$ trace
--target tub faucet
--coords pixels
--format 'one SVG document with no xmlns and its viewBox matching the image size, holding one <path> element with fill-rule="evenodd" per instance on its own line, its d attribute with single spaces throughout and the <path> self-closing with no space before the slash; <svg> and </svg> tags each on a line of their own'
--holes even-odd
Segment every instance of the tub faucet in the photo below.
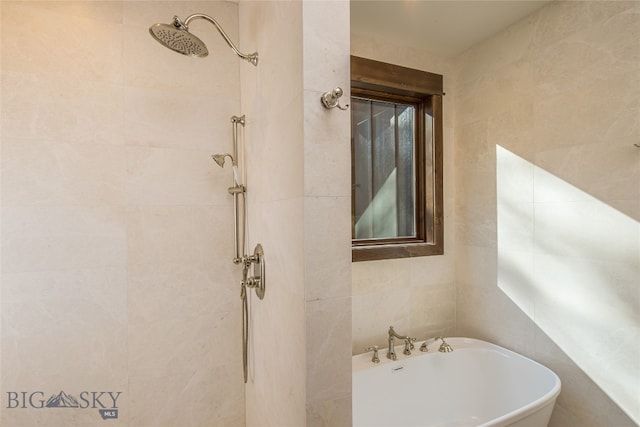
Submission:
<svg viewBox="0 0 640 427">
<path fill-rule="evenodd" d="M 392 360 L 397 360 L 397 356 L 395 352 L 394 345 L 395 338 L 402 339 L 400 340 L 405 340 L 406 345 L 404 354 L 410 354 L 409 347 L 412 347 L 412 343 L 416 340 L 408 336 L 403 336 L 399 335 L 394 331 L 393 326 L 390 326 L 388 333 L 388 351 L 386 357 Z"/>
</svg>

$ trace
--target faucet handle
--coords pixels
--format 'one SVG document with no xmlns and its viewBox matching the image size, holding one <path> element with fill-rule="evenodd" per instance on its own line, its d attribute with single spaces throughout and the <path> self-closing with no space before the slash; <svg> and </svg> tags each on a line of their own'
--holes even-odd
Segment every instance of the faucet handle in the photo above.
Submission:
<svg viewBox="0 0 640 427">
<path fill-rule="evenodd" d="M 374 363 L 379 363 L 380 361 L 378 354 L 378 348 L 380 348 L 376 345 L 377 346 L 372 346 L 365 349 L 365 351 L 373 351 L 373 355 L 371 361 Z"/>
<path fill-rule="evenodd" d="M 416 341 L 416 338 L 408 337 L 404 340 L 405 344 L 405 347 L 403 353 L 403 354 L 408 355 L 410 355 L 411 354 L 411 350 L 414 350 L 415 348 L 413 343 Z"/>
<path fill-rule="evenodd" d="M 409 337 L 408 339 L 409 341 L 411 351 L 415 349 L 414 342 L 418 339 L 416 338 Z"/>
</svg>

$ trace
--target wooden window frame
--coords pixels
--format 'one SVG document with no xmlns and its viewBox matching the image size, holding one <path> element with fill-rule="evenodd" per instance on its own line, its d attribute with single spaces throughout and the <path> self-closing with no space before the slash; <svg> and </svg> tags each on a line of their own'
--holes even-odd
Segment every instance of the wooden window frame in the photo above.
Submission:
<svg viewBox="0 0 640 427">
<path fill-rule="evenodd" d="M 351 96 L 394 102 L 405 100 L 417 104 L 416 117 L 423 125 L 418 127 L 416 146 L 416 198 L 415 202 L 416 212 L 416 237 L 408 238 L 404 237 L 385 239 L 352 239 L 352 261 L 361 261 L 439 255 L 444 254 L 443 189 L 443 135 L 442 112 L 443 79 L 441 75 L 358 57 L 351 56 Z M 432 208 L 428 204 L 425 170 L 425 135 L 424 116 L 429 109 L 433 118 L 433 187 Z M 432 243 L 427 241 L 427 228 L 425 219 L 433 215 L 433 230 Z M 355 221 L 353 189 L 352 185 L 352 230 Z M 352 136 L 352 183 L 354 179 L 353 175 L 354 149 Z"/>
</svg>

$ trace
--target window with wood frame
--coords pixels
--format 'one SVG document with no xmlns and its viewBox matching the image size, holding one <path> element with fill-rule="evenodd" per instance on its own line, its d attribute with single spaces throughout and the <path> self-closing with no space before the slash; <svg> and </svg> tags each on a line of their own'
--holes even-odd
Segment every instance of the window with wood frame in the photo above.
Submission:
<svg viewBox="0 0 640 427">
<path fill-rule="evenodd" d="M 443 79 L 441 75 L 353 56 L 351 60 L 352 182 L 352 261 L 358 261 L 436 255 L 440 255 L 444 252 L 442 154 L 442 113 Z"/>
</svg>

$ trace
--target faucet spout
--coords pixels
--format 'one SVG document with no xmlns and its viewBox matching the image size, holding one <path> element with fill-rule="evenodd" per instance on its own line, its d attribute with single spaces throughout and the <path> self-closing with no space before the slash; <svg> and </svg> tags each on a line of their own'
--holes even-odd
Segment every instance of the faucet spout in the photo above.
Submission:
<svg viewBox="0 0 640 427">
<path fill-rule="evenodd" d="M 388 351 L 386 357 L 392 360 L 397 360 L 397 355 L 396 355 L 394 346 L 395 338 L 402 340 L 407 340 L 411 341 L 413 338 L 406 336 L 402 336 L 396 333 L 392 325 L 391 327 L 390 325 L 388 333 Z"/>
</svg>

